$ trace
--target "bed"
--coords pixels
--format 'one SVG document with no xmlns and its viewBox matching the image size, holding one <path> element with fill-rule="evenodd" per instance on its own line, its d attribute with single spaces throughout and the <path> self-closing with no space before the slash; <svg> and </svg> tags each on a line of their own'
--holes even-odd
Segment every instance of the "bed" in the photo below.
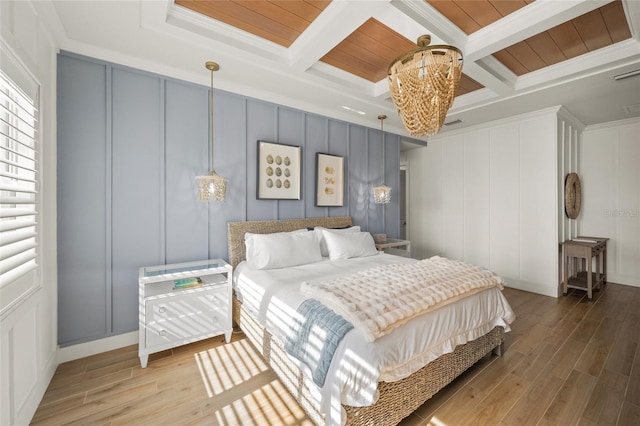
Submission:
<svg viewBox="0 0 640 426">
<path fill-rule="evenodd" d="M 481 358 L 491 353 L 502 354 L 504 334 L 515 317 L 499 289 L 476 292 L 473 297 L 488 297 L 490 301 L 477 302 L 470 297 L 464 298 L 413 319 L 374 343 L 365 342 L 356 329 L 348 332 L 338 346 L 323 388 L 316 384 L 305 366 L 287 354 L 284 332 L 268 320 L 276 310 L 279 316 L 288 309 L 286 302 L 294 305 L 305 298 L 292 290 L 284 290 L 286 284 L 296 289 L 296 282 L 319 280 L 321 276 L 331 275 L 326 268 L 342 269 L 347 273 L 383 265 L 416 261 L 382 253 L 364 258 L 321 262 L 281 270 L 257 271 L 246 265 L 245 233 L 270 234 L 323 227 L 328 228 L 347 228 L 353 224 L 350 216 L 322 218 L 310 218 L 275 221 L 229 222 L 228 227 L 229 262 L 234 268 L 234 289 L 233 312 L 234 320 L 313 421 L 319 425 L 392 425 L 398 423 Z M 417 355 L 407 355 L 404 347 L 388 355 L 382 346 L 399 347 L 414 337 L 405 339 L 400 333 L 405 333 L 409 336 L 428 335 L 435 339 L 443 339 L 438 334 L 448 331 L 426 332 L 435 328 L 424 327 L 424 322 L 446 324 L 452 323 L 434 315 L 442 315 L 457 318 L 462 314 L 468 319 L 485 315 L 475 310 L 488 303 L 495 308 L 480 325 L 471 326 L 469 331 L 458 332 L 435 351 L 424 351 L 424 347 L 417 349 Z M 347 374 L 340 365 L 348 363 L 347 359 L 365 360 L 359 364 L 353 361 Z M 388 362 L 387 357 L 396 360 L 392 368 L 385 369 Z M 372 377 L 377 378 L 372 387 L 363 384 Z M 417 342 L 428 338 L 416 337 Z M 265 287 L 248 287 L 251 284 Z M 261 293 L 260 298 L 252 293 Z"/>
</svg>

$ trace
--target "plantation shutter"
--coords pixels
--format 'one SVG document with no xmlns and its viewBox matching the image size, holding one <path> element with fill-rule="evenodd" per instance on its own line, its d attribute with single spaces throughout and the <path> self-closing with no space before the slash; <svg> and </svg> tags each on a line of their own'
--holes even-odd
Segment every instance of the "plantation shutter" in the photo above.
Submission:
<svg viewBox="0 0 640 426">
<path fill-rule="evenodd" d="M 37 139 L 38 109 L 36 101 L 19 88 L 4 72 L 0 69 L 0 288 L 13 282 L 37 267 L 36 259 L 38 244 L 37 228 L 38 222 L 37 202 L 38 178 L 38 152 Z"/>
</svg>

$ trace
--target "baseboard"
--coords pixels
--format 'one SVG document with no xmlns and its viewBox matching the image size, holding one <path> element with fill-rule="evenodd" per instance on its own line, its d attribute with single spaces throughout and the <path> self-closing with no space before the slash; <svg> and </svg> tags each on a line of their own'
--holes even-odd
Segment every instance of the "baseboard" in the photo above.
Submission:
<svg viewBox="0 0 640 426">
<path fill-rule="evenodd" d="M 558 288 L 551 286 L 546 286 L 536 283 L 529 282 L 502 276 L 505 281 L 505 286 L 542 295 L 551 297 L 558 298 Z"/>
<path fill-rule="evenodd" d="M 607 274 L 607 282 L 630 286 L 635 287 L 640 287 L 640 280 L 637 278 L 627 276 L 623 276 L 612 274 Z"/>
<path fill-rule="evenodd" d="M 23 406 L 22 406 L 15 419 L 14 424 L 17 425 L 26 425 L 30 424 L 51 381 L 57 368 L 56 357 L 55 353 L 52 351 L 51 356 L 41 374 L 36 385 Z"/>
<path fill-rule="evenodd" d="M 82 358 L 104 352 L 136 344 L 139 342 L 138 331 L 127 333 L 102 339 L 61 348 L 58 349 L 58 364 Z"/>
</svg>

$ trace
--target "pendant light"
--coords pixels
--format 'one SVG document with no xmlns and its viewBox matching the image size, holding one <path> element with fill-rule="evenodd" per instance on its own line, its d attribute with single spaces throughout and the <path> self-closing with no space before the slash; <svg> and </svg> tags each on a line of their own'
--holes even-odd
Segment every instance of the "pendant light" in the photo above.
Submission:
<svg viewBox="0 0 640 426">
<path fill-rule="evenodd" d="M 199 196 L 199 201 L 208 201 L 212 198 L 221 202 L 225 200 L 227 181 L 214 171 L 214 159 L 213 154 L 214 150 L 213 133 L 214 120 L 213 85 L 213 73 L 219 70 L 219 64 L 212 61 L 208 61 L 204 64 L 211 74 L 211 82 L 209 102 L 210 115 L 209 142 L 209 163 L 210 171 L 208 175 L 201 176 L 197 176 Z"/>
<path fill-rule="evenodd" d="M 373 188 L 373 196 L 375 204 L 389 204 L 391 200 L 391 188 L 383 184 L 384 185 L 378 186 Z M 384 151 L 384 140 L 383 121 L 388 117 L 385 115 L 379 115 L 378 118 L 380 120 L 383 145 L 383 153 Z M 385 166 L 383 163 L 383 171 Z"/>
</svg>

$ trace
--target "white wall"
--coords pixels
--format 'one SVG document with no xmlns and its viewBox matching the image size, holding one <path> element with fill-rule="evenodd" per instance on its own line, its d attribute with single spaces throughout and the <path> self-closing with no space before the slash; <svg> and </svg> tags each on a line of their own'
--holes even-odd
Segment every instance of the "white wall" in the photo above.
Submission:
<svg viewBox="0 0 640 426">
<path fill-rule="evenodd" d="M 561 109 L 558 114 L 557 133 L 557 148 L 558 180 L 557 185 L 558 213 L 558 241 L 559 243 L 579 236 L 578 219 L 571 219 L 566 215 L 564 195 L 565 191 L 565 180 L 567 175 L 571 173 L 579 173 L 579 150 L 583 136 L 584 126 L 576 119 L 565 110 Z M 558 282 L 561 284 L 564 278 L 564 273 L 562 253 L 562 245 L 558 244 Z"/>
<path fill-rule="evenodd" d="M 558 155 L 558 186 L 557 190 L 558 202 L 558 216 L 559 220 L 558 233 L 558 238 L 559 242 L 576 237 L 578 234 L 578 220 L 569 218 L 565 212 L 564 202 L 565 182 L 566 176 L 571 173 L 579 173 L 579 151 L 583 136 L 584 126 L 565 111 L 561 110 L 558 115 L 557 143 Z"/>
<path fill-rule="evenodd" d="M 506 279 L 508 286 L 555 297 L 558 292 L 558 108 L 553 108 L 430 138 L 428 147 L 408 151 L 411 205 L 409 237 L 415 257 L 428 257 L 436 254 L 463 260 L 489 268 Z"/>
<path fill-rule="evenodd" d="M 609 238 L 608 247 L 607 281 L 640 287 L 640 119 L 634 119 L 586 127 L 580 149 L 579 167 L 583 194 L 581 214 L 578 218 L 580 232 L 583 235 Z"/>
<path fill-rule="evenodd" d="M 0 4 L 1 28 L 1 65 L 3 70 L 11 70 L 13 78 L 17 70 L 21 69 L 23 81 L 40 87 L 40 140 L 41 144 L 40 159 L 41 168 L 39 197 L 42 220 L 38 230 L 40 242 L 38 278 L 21 289 L 12 288 L 12 304 L 3 304 L 0 313 L 0 425 L 29 424 L 57 366 L 57 330 L 56 203 L 56 73 L 56 48 L 38 13 L 31 2 L 2 0 Z"/>
</svg>

